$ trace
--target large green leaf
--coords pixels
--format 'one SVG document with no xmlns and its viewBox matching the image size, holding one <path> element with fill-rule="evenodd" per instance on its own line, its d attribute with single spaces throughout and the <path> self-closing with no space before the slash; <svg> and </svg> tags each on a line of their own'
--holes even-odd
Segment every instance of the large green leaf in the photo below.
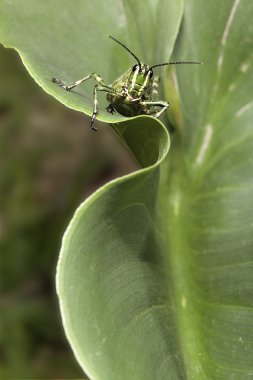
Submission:
<svg viewBox="0 0 253 380">
<path fill-rule="evenodd" d="M 71 92 L 67 92 L 50 81 L 52 77 L 57 77 L 69 84 L 94 72 L 100 74 L 108 84 L 113 81 L 131 66 L 136 63 L 131 55 L 107 36 L 112 35 L 124 43 L 138 55 L 140 59 L 148 64 L 153 64 L 168 60 L 176 38 L 181 19 L 183 8 L 182 0 L 176 2 L 164 0 L 149 0 L 144 2 L 129 0 L 125 2 L 110 0 L 97 0 L 92 2 L 81 0 L 45 0 L 41 1 L 29 0 L 0 0 L 0 34 L 1 42 L 7 47 L 14 47 L 19 53 L 28 71 L 43 89 L 71 108 L 91 114 L 93 107 L 93 91 L 94 83 L 92 79 Z M 98 119 L 108 122 L 114 122 L 127 119 L 118 114 L 114 116 L 105 111 L 105 104 L 101 95 Z"/>
<path fill-rule="evenodd" d="M 65 235 L 58 267 L 58 290 L 65 329 L 79 362 L 91 379 L 136 379 L 163 378 L 165 373 L 177 374 L 179 370 L 176 355 L 177 350 L 174 335 L 173 313 L 164 306 L 167 301 L 166 282 L 154 253 L 158 251 L 158 243 L 156 239 L 154 214 L 159 174 L 158 164 L 168 151 L 168 138 L 166 129 L 154 119 L 141 117 L 130 123 L 125 121 L 121 125 L 123 136 L 142 165 L 147 168 L 112 182 L 99 190 L 79 207 Z M 158 371 L 154 363 L 159 364 Z"/>
<path fill-rule="evenodd" d="M 180 121 L 173 136 L 171 152 L 163 166 L 162 179 L 158 193 L 159 166 L 168 149 L 168 138 L 165 128 L 156 120 L 145 116 L 122 122 L 123 117 L 107 115 L 101 110 L 100 119 L 106 121 L 122 121 L 115 129 L 134 154 L 144 169 L 111 182 L 99 190 L 79 207 L 64 237 L 58 268 L 57 285 L 65 331 L 79 363 L 91 379 L 111 380 L 146 379 L 253 379 L 253 293 L 252 278 L 253 246 L 253 121 L 251 85 L 253 79 L 251 46 L 253 30 L 249 21 L 253 13 L 253 5 L 247 0 L 230 0 L 206 2 L 199 0 L 187 0 L 181 31 L 174 50 L 174 58 L 201 60 L 205 66 L 178 67 L 175 75 L 181 106 L 172 108 L 172 112 L 179 112 L 173 120 Z M 42 1 L 33 8 L 34 1 L 5 1 L 0 3 L 0 36 L 6 46 L 11 46 L 17 49 L 31 74 L 44 89 L 72 108 L 90 113 L 92 108 L 91 87 L 84 85 L 80 91 L 85 97 L 67 93 L 53 86 L 48 78 L 58 76 L 70 82 L 92 71 L 96 71 L 110 81 L 132 64 L 131 57 L 104 37 L 109 33 L 123 41 L 148 64 L 166 60 L 172 50 L 182 13 L 181 3 L 169 1 L 97 1 L 90 4 L 86 1 Z"/>
<path fill-rule="evenodd" d="M 203 7 L 203 3 L 197 0 L 187 1 L 181 35 L 175 51 L 175 55 L 194 53 L 204 64 L 202 70 L 196 71 L 189 77 L 182 71 L 177 71 L 177 81 L 180 94 L 184 121 L 179 144 L 172 144 L 172 163 L 167 180 L 170 185 L 167 216 L 169 229 L 167 254 L 171 267 L 177 311 L 178 323 L 185 361 L 191 379 L 242 379 L 253 378 L 253 264 L 253 131 L 252 126 L 253 114 L 252 91 L 253 76 L 252 63 L 252 47 L 253 29 L 246 19 L 253 16 L 253 3 L 245 1 L 236 1 L 210 2 Z"/>
</svg>

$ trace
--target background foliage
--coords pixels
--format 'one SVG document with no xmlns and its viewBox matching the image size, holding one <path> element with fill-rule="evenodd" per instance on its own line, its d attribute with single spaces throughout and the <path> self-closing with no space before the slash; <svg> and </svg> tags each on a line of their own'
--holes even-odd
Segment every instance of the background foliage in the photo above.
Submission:
<svg viewBox="0 0 253 380">
<path fill-rule="evenodd" d="M 1 255 L 0 259 L 1 303 L 0 319 L 1 329 L 0 353 L 1 363 L 0 374 L 2 379 L 41 378 L 78 378 L 83 377 L 66 343 L 60 319 L 58 303 L 55 294 L 55 268 L 62 235 L 75 209 L 83 199 L 108 180 L 133 170 L 136 164 L 108 130 L 102 129 L 98 135 L 89 132 L 89 122 L 83 115 L 67 109 L 41 91 L 27 73 L 16 53 L 0 46 L 0 77 L 1 87 L 0 98 L 1 150 Z"/>
</svg>

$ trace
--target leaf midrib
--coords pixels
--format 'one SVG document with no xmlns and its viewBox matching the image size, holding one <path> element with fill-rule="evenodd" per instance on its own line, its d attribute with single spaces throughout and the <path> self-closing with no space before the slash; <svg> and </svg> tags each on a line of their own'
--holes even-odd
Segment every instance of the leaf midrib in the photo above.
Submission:
<svg viewBox="0 0 253 380">
<path fill-rule="evenodd" d="M 191 290 L 190 283 L 191 273 L 189 273 L 189 268 L 185 259 L 185 253 L 188 250 L 189 242 L 187 238 L 186 219 L 188 219 L 187 204 L 187 176 L 185 164 L 183 160 L 182 148 L 179 141 L 174 141 L 174 146 L 172 146 L 170 159 L 172 163 L 168 174 L 170 186 L 166 202 L 167 206 L 166 212 L 168 216 L 163 220 L 169 220 L 167 228 L 170 232 L 167 234 L 166 249 L 166 263 L 171 279 L 170 285 L 173 289 L 173 294 L 177 324 L 179 342 L 185 364 L 186 372 L 186 378 L 197 380 L 208 380 L 202 368 L 199 355 L 202 345 L 202 341 L 199 326 L 199 321 L 196 317 L 196 313 L 193 296 Z M 177 199 L 177 205 L 173 200 Z"/>
</svg>

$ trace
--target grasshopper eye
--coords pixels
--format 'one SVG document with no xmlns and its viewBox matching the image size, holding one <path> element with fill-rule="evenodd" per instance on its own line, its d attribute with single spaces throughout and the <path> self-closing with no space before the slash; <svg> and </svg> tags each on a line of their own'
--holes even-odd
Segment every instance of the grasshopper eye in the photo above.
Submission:
<svg viewBox="0 0 253 380">
<path fill-rule="evenodd" d="M 137 64 L 133 66 L 132 70 L 133 72 L 136 71 L 136 70 L 139 65 Z"/>
<path fill-rule="evenodd" d="M 150 74 L 150 78 L 154 77 L 153 76 L 153 72 L 150 68 L 149 72 Z"/>
</svg>

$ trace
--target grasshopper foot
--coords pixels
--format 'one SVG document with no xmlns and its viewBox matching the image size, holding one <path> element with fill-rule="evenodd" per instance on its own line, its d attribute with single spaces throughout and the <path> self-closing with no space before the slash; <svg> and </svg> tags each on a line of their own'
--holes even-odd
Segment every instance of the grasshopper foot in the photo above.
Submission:
<svg viewBox="0 0 253 380">
<path fill-rule="evenodd" d="M 56 84 L 60 87 L 62 87 L 64 90 L 69 91 L 72 89 L 72 86 L 68 86 L 63 83 L 60 79 L 56 78 L 52 78 L 51 81 Z"/>
<path fill-rule="evenodd" d="M 94 112 L 91 119 L 91 127 L 93 131 L 97 131 L 98 129 L 95 125 L 96 115 Z"/>
<path fill-rule="evenodd" d="M 112 114 L 116 111 L 115 110 L 110 103 L 107 108 L 106 106 L 107 113 L 108 111 L 111 115 Z"/>
</svg>

